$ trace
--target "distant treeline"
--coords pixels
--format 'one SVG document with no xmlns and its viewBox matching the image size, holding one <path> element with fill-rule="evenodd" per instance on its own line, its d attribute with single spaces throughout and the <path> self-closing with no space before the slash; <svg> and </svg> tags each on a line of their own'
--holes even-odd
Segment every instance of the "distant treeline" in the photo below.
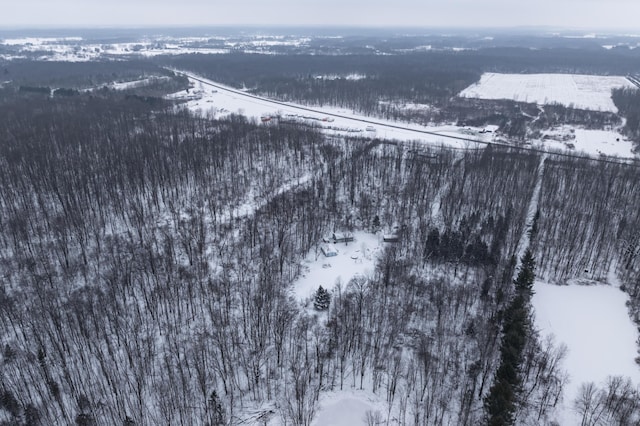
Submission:
<svg viewBox="0 0 640 426">
<path fill-rule="evenodd" d="M 629 88 L 627 89 L 614 89 L 612 93 L 612 99 L 622 115 L 626 117 L 626 121 L 624 130 L 627 136 L 633 140 L 637 150 L 640 146 L 640 90 L 633 88 Z"/>
<path fill-rule="evenodd" d="M 235 53 L 224 55 L 194 55 L 167 56 L 154 59 L 161 64 L 198 73 L 217 81 L 236 87 L 246 88 L 252 92 L 286 101 L 293 101 L 313 105 L 332 105 L 386 118 L 420 123 L 457 121 L 461 123 L 498 124 L 506 134 L 525 137 L 527 123 L 538 114 L 537 110 L 524 112 L 525 104 L 457 99 L 456 95 L 465 88 L 478 81 L 483 72 L 526 73 L 565 73 L 623 75 L 635 72 L 640 66 L 640 56 L 627 49 L 586 49 L 550 48 L 535 50 L 513 47 L 458 51 L 430 51 L 388 55 L 378 55 L 367 52 L 349 55 L 312 55 L 308 54 L 270 55 Z M 537 127 L 545 125 L 551 126 L 568 122 L 593 128 L 617 124 L 618 120 L 611 114 L 583 113 L 571 108 L 553 106 L 554 111 L 537 121 Z M 405 103 L 413 103 L 431 107 L 414 110 L 400 107 Z"/>
</svg>

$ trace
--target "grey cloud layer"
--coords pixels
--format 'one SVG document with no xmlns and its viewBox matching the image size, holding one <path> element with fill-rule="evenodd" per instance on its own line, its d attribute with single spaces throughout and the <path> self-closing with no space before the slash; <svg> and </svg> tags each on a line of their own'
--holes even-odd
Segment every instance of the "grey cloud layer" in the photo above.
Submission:
<svg viewBox="0 0 640 426">
<path fill-rule="evenodd" d="M 637 26 L 636 17 L 640 15 L 640 2 L 629 0 L 540 0 L 536 2 L 525 2 L 513 0 L 455 0 L 451 1 L 383 0 L 273 0 L 269 1 L 259 0 L 216 1 L 196 0 L 177 1 L 157 0 L 140 0 L 99 2 L 95 0 L 22 0 L 5 5 L 0 16 L 0 26 L 80 26 L 193 25 L 347 25 L 370 26 L 552 26 L 592 28 L 633 28 Z"/>
</svg>

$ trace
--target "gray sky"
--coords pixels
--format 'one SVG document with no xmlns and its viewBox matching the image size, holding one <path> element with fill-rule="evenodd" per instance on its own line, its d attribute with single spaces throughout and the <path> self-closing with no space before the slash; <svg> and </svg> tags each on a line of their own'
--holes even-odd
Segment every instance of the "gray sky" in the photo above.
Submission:
<svg viewBox="0 0 640 426">
<path fill-rule="evenodd" d="M 291 26 L 322 25 L 345 26 L 485 27 L 539 26 L 604 29 L 639 29 L 640 1 L 635 0 L 432 0 L 193 0 L 3 0 L 0 10 L 0 27 L 65 26 L 81 27 L 138 26 L 237 25 L 284 25 Z"/>
</svg>

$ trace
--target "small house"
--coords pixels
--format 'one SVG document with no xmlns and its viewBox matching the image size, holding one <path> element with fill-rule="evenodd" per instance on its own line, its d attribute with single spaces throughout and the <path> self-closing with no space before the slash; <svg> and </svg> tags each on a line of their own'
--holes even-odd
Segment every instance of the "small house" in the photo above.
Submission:
<svg viewBox="0 0 640 426">
<path fill-rule="evenodd" d="M 400 241 L 400 238 L 398 234 L 396 233 L 392 233 L 388 234 L 384 234 L 383 237 L 383 242 L 394 243 L 396 243 Z"/>
<path fill-rule="evenodd" d="M 341 233 L 335 233 L 334 231 L 333 235 L 333 239 L 334 243 L 340 243 L 344 242 L 345 243 L 354 241 L 354 237 L 352 233 L 347 232 Z"/>
<path fill-rule="evenodd" d="M 338 254 L 337 250 L 333 247 L 327 244 L 321 246 L 321 251 L 325 257 L 334 257 L 338 255 Z"/>
</svg>

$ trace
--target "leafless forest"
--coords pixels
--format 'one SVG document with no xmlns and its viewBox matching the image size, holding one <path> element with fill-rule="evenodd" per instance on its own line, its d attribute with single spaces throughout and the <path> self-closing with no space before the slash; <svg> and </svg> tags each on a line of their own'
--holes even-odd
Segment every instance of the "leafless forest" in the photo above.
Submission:
<svg viewBox="0 0 640 426">
<path fill-rule="evenodd" d="M 186 111 L 159 108 L 141 99 L 106 95 L 51 99 L 23 98 L 0 105 L 0 319 L 2 334 L 0 411 L 6 425 L 218 425 L 267 422 L 276 415 L 289 425 L 310 425 L 321 390 L 369 387 L 387 400 L 389 408 L 374 424 L 542 424 L 557 403 L 565 379 L 560 364 L 564 350 L 540 339 L 532 326 L 529 298 L 532 273 L 557 282 L 570 276 L 601 277 L 614 265 L 633 300 L 629 308 L 635 316 L 640 308 L 638 167 L 504 149 L 456 150 L 361 139 L 330 138 L 313 130 L 292 125 L 259 125 L 237 115 L 221 121 L 197 117 Z M 322 236 L 336 229 L 372 231 L 400 223 L 401 242 L 386 247 L 373 275 L 346 282 L 333 292 L 328 315 L 322 319 L 300 308 L 289 292 L 291 284 L 301 273 L 301 259 L 311 250 L 318 250 Z M 589 390 L 603 395 L 600 415 L 623 425 L 638 419 L 637 391 L 615 382 L 608 390 Z M 538 179 L 542 179 L 537 213 L 533 223 L 527 223 L 528 208 Z M 518 269 L 517 249 L 523 233 L 530 234 L 529 256 Z M 248 198 L 254 201 L 251 210 L 241 208 Z"/>
<path fill-rule="evenodd" d="M 387 403 L 364 419 L 368 425 L 553 425 L 568 377 L 563 366 L 567 349 L 536 331 L 531 300 L 535 278 L 551 283 L 606 281 L 614 272 L 629 296 L 628 315 L 640 327 L 640 167 L 636 161 L 527 149 L 527 138 L 560 125 L 619 131 L 636 145 L 640 140 L 640 90 L 615 90 L 611 95 L 620 113 L 581 110 L 559 104 L 539 105 L 509 100 L 465 99 L 456 95 L 486 72 L 531 73 L 638 74 L 638 49 L 593 47 L 594 39 L 532 37 L 529 47 L 510 47 L 521 38 L 504 33 L 494 40 L 443 36 L 309 37 L 308 45 L 269 43 L 240 34 L 189 42 L 189 49 L 232 49 L 226 54 L 165 54 L 150 58 L 105 55 L 99 61 L 58 62 L 38 51 L 20 52 L 18 45 L 0 44 L 0 426 L 311 425 L 318 413 L 320 396 L 329 391 L 363 389 Z M 458 148 L 364 137 L 337 136 L 300 122 L 259 122 L 234 113 L 223 118 L 195 113 L 164 96 L 194 87 L 170 68 L 185 69 L 253 94 L 306 105 L 342 107 L 369 116 L 403 123 L 493 127 L 512 147 L 491 143 Z M 359 275 L 304 303 L 294 297 L 295 282 L 306 274 L 305 256 L 322 257 L 323 239 L 335 232 L 382 234 L 392 229 L 395 242 L 383 244 L 372 274 Z M 585 384 L 574 406 L 583 426 L 640 424 L 640 390 L 625 377 L 610 377 L 606 384 Z M 92 53 L 129 43 L 128 34 L 86 30 L 97 40 Z M 110 83 L 141 80 L 146 84 L 116 89 Z M 82 40 L 75 55 L 94 45 Z"/>
</svg>

